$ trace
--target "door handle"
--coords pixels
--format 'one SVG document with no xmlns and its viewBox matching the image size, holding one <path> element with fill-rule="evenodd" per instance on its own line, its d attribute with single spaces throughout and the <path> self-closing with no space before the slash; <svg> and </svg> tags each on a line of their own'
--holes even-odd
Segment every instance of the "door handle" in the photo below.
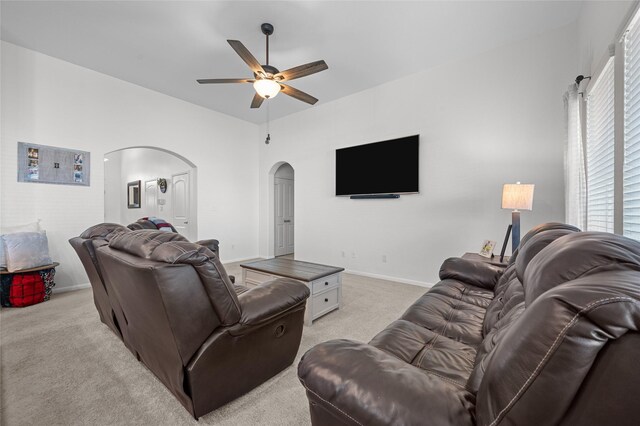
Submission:
<svg viewBox="0 0 640 426">
<path fill-rule="evenodd" d="M 185 220 L 184 224 L 188 224 L 190 222 L 186 221 Z"/>
<path fill-rule="evenodd" d="M 292 221 L 290 220 L 284 220 L 284 223 L 289 223 Z"/>
</svg>

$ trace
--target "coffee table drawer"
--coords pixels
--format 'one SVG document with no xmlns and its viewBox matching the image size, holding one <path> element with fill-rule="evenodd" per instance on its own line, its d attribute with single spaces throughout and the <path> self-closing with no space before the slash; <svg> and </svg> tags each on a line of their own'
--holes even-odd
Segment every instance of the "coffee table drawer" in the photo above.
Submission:
<svg viewBox="0 0 640 426">
<path fill-rule="evenodd" d="M 339 303 L 339 289 L 337 287 L 333 289 L 318 295 L 313 296 L 312 302 L 313 306 L 313 315 L 314 319 L 320 316 L 329 311 L 337 308 Z"/>
<path fill-rule="evenodd" d="M 311 285 L 312 294 L 316 294 L 334 287 L 338 286 L 339 282 L 339 274 L 335 274 L 325 277 L 321 278 L 312 282 Z"/>
</svg>

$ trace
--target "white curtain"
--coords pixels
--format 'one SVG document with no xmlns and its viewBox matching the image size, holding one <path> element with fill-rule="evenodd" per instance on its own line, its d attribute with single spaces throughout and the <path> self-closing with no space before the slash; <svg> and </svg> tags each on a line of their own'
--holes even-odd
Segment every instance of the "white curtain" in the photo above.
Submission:
<svg viewBox="0 0 640 426">
<path fill-rule="evenodd" d="M 582 134 L 581 110 L 580 105 L 582 101 L 576 84 L 572 84 L 564 95 L 566 132 L 565 153 L 565 223 L 576 226 L 582 230 L 586 230 L 586 185 L 585 158 Z"/>
</svg>

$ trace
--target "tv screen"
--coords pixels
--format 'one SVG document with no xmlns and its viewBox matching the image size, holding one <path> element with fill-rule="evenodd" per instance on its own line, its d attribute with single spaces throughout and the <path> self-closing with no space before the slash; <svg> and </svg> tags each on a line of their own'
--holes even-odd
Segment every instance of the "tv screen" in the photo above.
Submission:
<svg viewBox="0 0 640 426">
<path fill-rule="evenodd" d="M 419 193 L 419 135 L 407 137 L 362 145 L 339 149 L 336 150 L 336 196 L 353 195 Z"/>
</svg>

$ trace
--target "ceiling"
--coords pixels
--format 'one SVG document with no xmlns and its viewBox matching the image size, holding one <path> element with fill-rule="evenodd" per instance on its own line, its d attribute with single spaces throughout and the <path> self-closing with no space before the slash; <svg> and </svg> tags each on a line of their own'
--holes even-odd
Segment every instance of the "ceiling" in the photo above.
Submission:
<svg viewBox="0 0 640 426">
<path fill-rule="evenodd" d="M 276 27 L 270 39 L 270 63 L 281 70 L 323 58 L 330 68 L 326 71 L 294 81 L 290 84 L 318 98 L 317 106 L 416 72 L 479 53 L 568 24 L 577 19 L 582 3 L 575 1 L 313 1 L 280 2 L 268 1 L 122 1 L 1 1 L 1 39 L 216 111 L 256 123 L 263 123 L 269 117 L 274 119 L 313 107 L 284 95 L 265 102 L 259 110 L 249 108 L 254 91 L 251 84 L 200 85 L 195 82 L 200 78 L 250 78 L 253 74 L 227 43 L 225 39 L 239 39 L 264 64 L 265 42 L 259 25 L 267 21 Z"/>
</svg>

